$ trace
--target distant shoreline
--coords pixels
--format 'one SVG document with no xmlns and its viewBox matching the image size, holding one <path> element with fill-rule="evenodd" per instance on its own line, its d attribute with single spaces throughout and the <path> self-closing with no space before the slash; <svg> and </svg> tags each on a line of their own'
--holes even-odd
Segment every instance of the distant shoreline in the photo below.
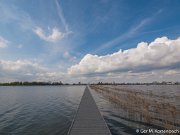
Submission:
<svg viewBox="0 0 180 135">
<path fill-rule="evenodd" d="M 159 82 L 143 83 L 114 83 L 116 82 L 110 83 L 106 82 L 106 83 L 101 82 L 95 83 L 80 83 L 82 82 L 74 83 L 70 83 L 54 82 L 12 82 L 4 83 L 0 83 L 0 86 L 68 86 L 66 85 L 70 86 L 83 85 L 180 85 L 180 82 L 168 82 L 162 81 L 164 82 Z"/>
</svg>

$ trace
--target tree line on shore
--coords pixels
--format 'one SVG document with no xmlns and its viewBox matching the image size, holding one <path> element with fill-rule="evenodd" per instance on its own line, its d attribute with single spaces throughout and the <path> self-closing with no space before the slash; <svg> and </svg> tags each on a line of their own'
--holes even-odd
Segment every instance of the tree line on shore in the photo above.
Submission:
<svg viewBox="0 0 180 135">
<path fill-rule="evenodd" d="M 143 83 L 123 83 L 109 82 L 105 82 L 89 83 L 80 83 L 82 82 L 74 83 L 62 83 L 61 81 L 57 82 L 36 82 L 38 81 L 30 82 L 21 82 L 15 81 L 17 82 L 12 82 L 0 83 L 0 86 L 36 86 L 41 85 L 39 86 L 54 85 L 52 86 L 59 85 L 89 85 L 87 84 L 96 85 L 180 85 L 180 82 L 168 82 L 162 81 L 164 82 L 159 82 Z"/>
</svg>

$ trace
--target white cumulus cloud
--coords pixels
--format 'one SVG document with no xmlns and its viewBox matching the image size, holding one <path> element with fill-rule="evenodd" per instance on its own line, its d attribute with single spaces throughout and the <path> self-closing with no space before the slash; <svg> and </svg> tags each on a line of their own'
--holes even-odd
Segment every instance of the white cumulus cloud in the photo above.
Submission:
<svg viewBox="0 0 180 135">
<path fill-rule="evenodd" d="M 8 45 L 9 41 L 0 36 L 0 48 L 6 48 Z"/>
<path fill-rule="evenodd" d="M 24 81 L 35 80 L 37 79 L 36 74 L 39 73 L 44 73 L 46 70 L 47 69 L 43 67 L 37 63 L 32 61 L 26 60 L 18 60 L 14 61 L 6 60 L 0 60 L 0 82 L 17 81 Z"/>
<path fill-rule="evenodd" d="M 180 68 L 180 38 L 178 38 L 174 40 L 169 39 L 166 37 L 156 38 L 153 42 L 149 43 L 143 42 L 139 43 L 136 48 L 129 49 L 123 51 L 121 50 L 112 54 L 101 56 L 88 54 L 83 57 L 81 61 L 77 64 L 72 66 L 68 69 L 68 73 L 72 75 L 85 74 L 99 74 L 103 73 L 120 72 L 129 72 L 134 73 L 150 71 L 163 69 L 169 69 L 167 70 Z"/>
<path fill-rule="evenodd" d="M 36 61 L 28 60 L 17 60 L 13 61 L 9 60 L 0 60 L 0 82 L 17 81 L 58 81 L 66 79 L 64 74 L 60 72 L 52 71 L 46 67 L 45 67 Z"/>
<path fill-rule="evenodd" d="M 44 30 L 42 28 L 38 27 L 37 26 L 34 30 L 33 28 L 34 33 L 40 37 L 42 39 L 49 42 L 56 42 L 64 38 L 67 34 L 68 33 L 63 33 L 59 31 L 59 29 L 55 27 L 52 29 L 49 28 L 49 30 L 52 32 L 50 34 L 46 34 Z"/>
<path fill-rule="evenodd" d="M 20 74 L 18 73 L 23 74 L 32 73 L 32 74 L 37 72 L 44 71 L 45 71 L 45 68 L 41 66 L 37 63 L 32 61 L 26 60 L 22 60 L 10 61 L 0 60 L 0 68 L 1 72 L 7 74 L 11 73 L 16 74 Z"/>
</svg>

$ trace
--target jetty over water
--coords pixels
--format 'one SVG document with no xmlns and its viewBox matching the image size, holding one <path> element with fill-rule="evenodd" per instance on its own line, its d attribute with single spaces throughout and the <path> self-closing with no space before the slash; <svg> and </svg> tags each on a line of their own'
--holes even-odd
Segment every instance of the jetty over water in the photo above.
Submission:
<svg viewBox="0 0 180 135">
<path fill-rule="evenodd" d="M 96 104 L 90 92 L 89 87 L 86 87 L 83 95 L 78 109 L 74 120 L 73 120 L 72 124 L 68 133 L 68 135 L 111 135 L 110 131 L 108 127 L 100 113 Z"/>
</svg>

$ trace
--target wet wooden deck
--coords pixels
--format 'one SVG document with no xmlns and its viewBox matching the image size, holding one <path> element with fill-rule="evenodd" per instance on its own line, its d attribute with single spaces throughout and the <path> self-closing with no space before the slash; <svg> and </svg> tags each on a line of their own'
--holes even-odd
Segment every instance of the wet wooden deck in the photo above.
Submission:
<svg viewBox="0 0 180 135">
<path fill-rule="evenodd" d="M 78 109 L 77 112 L 76 116 L 72 123 L 71 127 L 68 133 L 68 135 L 111 135 L 111 134 L 103 118 L 100 113 L 96 104 L 90 92 L 90 88 L 86 87 L 86 88 L 83 95 Z"/>
</svg>

